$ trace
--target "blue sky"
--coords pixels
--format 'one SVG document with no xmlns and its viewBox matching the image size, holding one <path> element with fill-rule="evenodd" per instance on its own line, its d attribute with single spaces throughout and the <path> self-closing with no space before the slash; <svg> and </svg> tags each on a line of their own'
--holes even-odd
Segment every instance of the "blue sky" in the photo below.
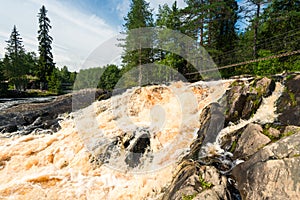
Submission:
<svg viewBox="0 0 300 200">
<path fill-rule="evenodd" d="M 21 35 L 26 50 L 37 52 L 37 46 L 38 42 L 36 38 L 37 37 L 38 21 L 37 15 L 41 6 L 45 5 L 48 10 L 48 17 L 50 18 L 52 27 L 50 34 L 54 39 L 52 47 L 55 61 L 58 67 L 66 65 L 72 70 L 79 70 L 91 52 L 97 47 L 112 37 L 115 36 L 122 30 L 123 18 L 129 10 L 130 0 L 0 0 L 0 58 L 4 58 L 6 43 L 14 25 L 16 25 L 18 30 Z M 164 1 L 158 0 L 148 0 L 152 8 L 157 8 L 159 4 L 168 3 L 170 6 L 174 0 L 168 0 Z M 183 0 L 179 0 L 179 6 L 183 7 L 185 4 Z M 99 63 L 100 66 L 105 63 Z"/>
<path fill-rule="evenodd" d="M 93 50 L 106 41 L 115 36 L 122 30 L 123 18 L 128 12 L 130 4 L 130 0 L 0 0 L 0 58 L 4 57 L 6 42 L 10 35 L 13 25 L 16 25 L 18 30 L 21 35 L 26 50 L 37 52 L 37 40 L 38 20 L 37 15 L 41 6 L 45 5 L 48 10 L 48 17 L 50 18 L 52 27 L 50 34 L 54 39 L 52 47 L 55 61 L 58 67 L 66 65 L 72 70 L 79 70 Z M 154 12 L 157 12 L 158 5 L 166 3 L 172 6 L 173 0 L 145 0 L 150 2 L 150 8 L 155 8 Z M 183 0 L 177 0 L 178 6 L 183 7 L 186 5 Z M 98 66 L 104 65 L 106 63 L 99 63 Z"/>
</svg>

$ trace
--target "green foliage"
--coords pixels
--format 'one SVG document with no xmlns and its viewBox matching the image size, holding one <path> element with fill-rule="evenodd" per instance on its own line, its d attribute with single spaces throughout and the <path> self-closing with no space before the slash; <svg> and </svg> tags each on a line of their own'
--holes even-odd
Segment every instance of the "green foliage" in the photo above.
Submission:
<svg viewBox="0 0 300 200">
<path fill-rule="evenodd" d="M 5 76 L 9 78 L 9 82 L 14 85 L 14 88 L 19 91 L 27 89 L 26 88 L 27 80 L 26 75 L 29 71 L 30 66 L 29 65 L 26 61 L 27 56 L 26 55 L 24 47 L 22 43 L 22 39 L 16 28 L 16 26 L 15 25 L 10 36 L 10 38 L 7 42 L 5 57 L 3 61 L 4 66 L 4 70 Z"/>
<path fill-rule="evenodd" d="M 290 91 L 287 91 L 288 94 L 291 100 L 292 107 L 296 107 L 297 105 L 297 101 L 295 97 L 295 94 Z"/>
<path fill-rule="evenodd" d="M 7 91 L 7 84 L 5 82 L 5 78 L 3 70 L 4 66 L 3 62 L 0 60 L 0 94 L 5 94 Z"/>
<path fill-rule="evenodd" d="M 133 29 L 148 27 L 153 27 L 154 23 L 152 15 L 152 10 L 150 10 L 149 4 L 144 0 L 133 0 L 130 6 L 130 10 L 125 18 L 125 23 L 124 25 L 126 37 L 125 42 L 122 46 L 124 49 L 124 53 L 122 59 L 123 64 L 126 69 L 125 71 L 128 71 L 135 67 L 139 67 L 140 72 L 139 73 L 139 84 L 141 85 L 142 78 L 141 69 L 141 65 L 147 64 L 153 62 L 153 49 L 144 47 L 152 47 L 154 38 L 152 34 L 144 32 L 140 30 L 133 31 Z"/>
<path fill-rule="evenodd" d="M 97 67 L 98 68 L 81 69 L 78 74 L 77 74 L 75 83 L 74 84 L 74 89 L 76 90 L 92 88 L 96 88 L 98 85 L 101 77 L 105 70 L 105 68 Z"/>
<path fill-rule="evenodd" d="M 183 193 L 182 200 L 193 200 L 195 198 L 197 194 L 190 195 L 186 195 L 184 194 Z"/>
<path fill-rule="evenodd" d="M 109 90 L 111 90 L 110 91 L 114 89 L 121 76 L 120 71 L 120 69 L 115 65 L 109 65 L 105 67 L 105 70 L 100 79 L 100 82 L 98 83 L 98 87 L 102 89 Z"/>
<path fill-rule="evenodd" d="M 273 58 L 275 59 L 271 59 L 263 61 L 258 62 L 254 68 L 254 70 L 253 70 L 255 75 L 270 75 L 278 73 L 282 71 L 281 63 L 279 62 L 278 58 Z M 270 51 L 268 50 L 260 50 L 258 54 L 260 58 L 261 57 L 264 58 L 272 55 Z"/>
<path fill-rule="evenodd" d="M 237 145 L 237 141 L 233 141 L 230 149 L 229 152 L 233 153 L 235 150 Z"/>
<path fill-rule="evenodd" d="M 199 179 L 200 183 L 203 190 L 208 189 L 214 186 L 213 185 L 213 184 L 206 181 L 205 180 L 200 174 Z"/>
<path fill-rule="evenodd" d="M 55 69 L 53 70 L 51 75 L 48 79 L 48 87 L 50 91 L 55 93 L 58 94 L 62 93 L 62 78 L 60 74 L 60 72 L 57 68 L 53 68 Z"/>
</svg>

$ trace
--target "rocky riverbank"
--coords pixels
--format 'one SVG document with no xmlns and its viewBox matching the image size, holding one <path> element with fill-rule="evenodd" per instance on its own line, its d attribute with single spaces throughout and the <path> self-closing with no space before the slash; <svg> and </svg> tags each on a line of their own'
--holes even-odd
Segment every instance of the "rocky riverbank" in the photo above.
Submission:
<svg viewBox="0 0 300 200">
<path fill-rule="evenodd" d="M 271 123 L 266 120 L 266 116 L 262 115 L 254 120 L 257 111 L 264 101 L 272 101 L 270 97 L 275 91 L 276 84 L 274 80 L 266 78 L 243 81 L 238 80 L 233 82 L 226 94 L 219 102 L 211 104 L 205 108 L 200 117 L 200 127 L 197 138 L 191 146 L 191 152 L 179 163 L 179 169 L 164 195 L 163 199 L 207 199 L 211 200 L 254 199 L 300 199 L 300 172 L 298 168 L 300 164 L 300 120 L 299 116 L 300 100 L 300 75 L 290 75 L 279 80 L 284 87 L 279 98 L 276 102 L 275 118 Z M 201 157 L 201 152 L 206 139 L 223 131 L 224 132 L 219 141 L 211 144 L 205 149 L 208 153 Z M 241 124 L 240 128 L 230 128 L 237 127 Z"/>
<path fill-rule="evenodd" d="M 26 135 L 32 133 L 33 131 L 38 132 L 50 133 L 57 132 L 60 128 L 59 121 L 63 120 L 64 116 L 62 115 L 76 111 L 79 107 L 83 108 L 91 104 L 91 101 L 108 98 L 111 95 L 105 91 L 101 90 L 85 90 L 87 91 L 82 91 L 71 94 L 62 95 L 52 99 L 54 100 L 49 99 L 48 102 L 22 103 L 0 110 L 0 133 L 10 133 L 5 136 L 10 136 L 15 134 Z M 83 102 L 85 101 L 79 100 L 85 98 L 90 95 L 89 101 Z M 80 102 L 83 105 L 75 105 L 76 101 Z"/>
</svg>

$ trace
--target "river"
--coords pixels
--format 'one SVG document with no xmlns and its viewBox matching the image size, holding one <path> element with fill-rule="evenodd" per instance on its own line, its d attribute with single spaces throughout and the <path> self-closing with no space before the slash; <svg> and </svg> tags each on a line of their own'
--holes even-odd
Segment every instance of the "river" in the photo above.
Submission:
<svg viewBox="0 0 300 200">
<path fill-rule="evenodd" d="M 20 104 L 35 103 L 43 103 L 48 102 L 54 99 L 56 97 L 51 96 L 49 97 L 43 97 L 25 98 L 0 98 L 0 112 L 6 109 Z"/>
</svg>

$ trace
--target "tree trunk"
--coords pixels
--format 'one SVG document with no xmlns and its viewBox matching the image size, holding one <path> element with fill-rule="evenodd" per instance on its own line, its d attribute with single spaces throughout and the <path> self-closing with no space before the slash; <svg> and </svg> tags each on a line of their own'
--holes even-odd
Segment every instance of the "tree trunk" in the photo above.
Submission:
<svg viewBox="0 0 300 200">
<path fill-rule="evenodd" d="M 253 57 L 256 58 L 257 58 L 257 44 L 258 32 L 259 20 L 260 14 L 260 10 L 261 4 L 259 3 L 256 4 L 257 8 L 256 13 L 256 17 L 254 27 L 254 34 L 253 49 Z"/>
</svg>

